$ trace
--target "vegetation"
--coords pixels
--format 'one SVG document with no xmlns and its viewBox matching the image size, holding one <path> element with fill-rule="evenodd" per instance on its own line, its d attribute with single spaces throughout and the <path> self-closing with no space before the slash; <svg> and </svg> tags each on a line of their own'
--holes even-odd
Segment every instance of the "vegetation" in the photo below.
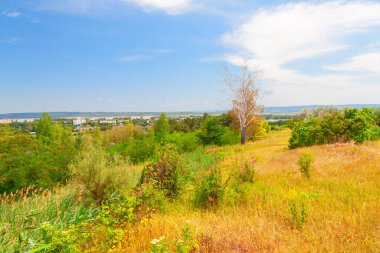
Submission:
<svg viewBox="0 0 380 253">
<path fill-rule="evenodd" d="M 348 142 L 353 141 L 360 144 L 365 141 L 379 139 L 379 125 L 377 125 L 375 110 L 366 108 L 360 109 L 348 109 L 348 108 L 343 111 L 335 110 L 323 111 L 319 110 L 314 115 L 306 117 L 304 119 L 297 122 L 292 126 L 292 135 L 290 141 L 289 147 L 294 148 L 322 144 L 328 144 L 342 142 Z"/>
<path fill-rule="evenodd" d="M 246 252 L 289 251 L 306 252 L 315 251 L 376 252 L 380 251 L 379 211 L 380 141 L 376 140 L 376 132 L 379 127 L 375 110 L 364 109 L 360 110 L 347 109 L 343 111 L 318 109 L 318 113 L 305 115 L 295 121 L 292 130 L 269 131 L 265 122 L 252 126 L 252 141 L 240 146 L 236 119 L 226 114 L 219 116 L 206 115 L 195 119 L 173 121 L 164 114 L 150 126 L 135 125 L 131 122 L 103 131 L 95 130 L 75 134 L 63 124 L 54 122 L 46 113 L 36 125 L 36 135 L 22 133 L 9 126 L 0 127 L 1 153 L 1 184 L 5 192 L 0 196 L 0 252 Z M 12 185 L 10 179 L 17 183 Z"/>
<path fill-rule="evenodd" d="M 233 97 L 232 101 L 233 107 L 232 112 L 238 120 L 239 124 L 239 128 L 241 135 L 241 144 L 245 144 L 247 140 L 247 130 L 252 123 L 257 119 L 256 114 L 259 112 L 263 111 L 263 106 L 258 105 L 259 91 L 256 86 L 257 78 L 257 73 L 253 72 L 247 61 L 245 61 L 242 66 L 241 73 L 235 74 L 228 71 L 224 72 L 224 79 L 225 83 L 230 89 Z"/>
</svg>

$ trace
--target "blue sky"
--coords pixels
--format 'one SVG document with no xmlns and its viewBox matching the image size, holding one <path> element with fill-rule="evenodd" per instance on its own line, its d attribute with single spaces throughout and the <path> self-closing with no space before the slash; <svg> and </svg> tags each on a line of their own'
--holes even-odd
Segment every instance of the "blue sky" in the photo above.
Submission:
<svg viewBox="0 0 380 253">
<path fill-rule="evenodd" d="M 260 72 L 260 80 L 257 84 L 262 94 L 262 103 L 267 106 L 323 104 L 380 103 L 380 1 L 318 1 L 188 0 L 11 0 L 1 0 L 0 9 L 0 113 L 43 111 L 180 111 L 225 109 L 229 107 L 229 94 L 222 81 L 221 70 L 226 67 L 236 72 L 244 57 L 254 69 Z"/>
</svg>

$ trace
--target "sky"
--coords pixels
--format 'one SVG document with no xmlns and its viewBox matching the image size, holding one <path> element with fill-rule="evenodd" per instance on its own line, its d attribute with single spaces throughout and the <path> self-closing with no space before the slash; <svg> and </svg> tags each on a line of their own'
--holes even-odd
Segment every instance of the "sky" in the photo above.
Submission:
<svg viewBox="0 0 380 253">
<path fill-rule="evenodd" d="M 226 109 L 230 107 L 230 95 L 223 82 L 223 69 L 238 73 L 240 66 L 245 59 L 254 71 L 260 74 L 256 84 L 261 94 L 260 102 L 266 106 L 274 106 L 352 104 L 380 104 L 380 1 L 338 1 L 216 0 L 1 0 L 0 7 L 0 113 L 54 111 L 200 111 Z"/>
</svg>

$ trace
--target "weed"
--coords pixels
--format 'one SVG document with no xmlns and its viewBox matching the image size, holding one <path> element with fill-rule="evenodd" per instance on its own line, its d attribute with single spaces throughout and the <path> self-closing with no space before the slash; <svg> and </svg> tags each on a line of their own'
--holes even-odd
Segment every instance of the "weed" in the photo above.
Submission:
<svg viewBox="0 0 380 253">
<path fill-rule="evenodd" d="M 205 208 L 206 209 L 213 208 L 219 205 L 223 195 L 224 191 L 222 184 L 222 178 L 220 170 L 216 168 L 212 168 L 201 180 L 195 192 L 194 203 L 195 207 Z"/>
<path fill-rule="evenodd" d="M 302 153 L 298 161 L 298 164 L 300 168 L 300 170 L 303 176 L 309 179 L 311 178 L 311 166 L 313 161 L 313 157 L 311 153 L 307 153 L 306 152 Z"/>
</svg>

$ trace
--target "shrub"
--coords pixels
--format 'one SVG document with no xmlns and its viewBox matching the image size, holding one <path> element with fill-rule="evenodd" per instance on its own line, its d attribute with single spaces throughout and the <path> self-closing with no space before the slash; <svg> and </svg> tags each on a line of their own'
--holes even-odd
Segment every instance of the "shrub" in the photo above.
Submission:
<svg viewBox="0 0 380 253">
<path fill-rule="evenodd" d="M 182 235 L 182 237 L 177 239 L 175 242 L 176 252 L 179 253 L 184 253 L 197 252 L 195 251 L 199 249 L 199 246 L 196 240 L 190 224 L 181 227 Z M 161 238 L 155 239 L 154 239 L 150 242 L 151 246 L 151 251 L 148 252 L 151 253 L 170 253 L 169 249 L 164 236 L 159 237 Z"/>
<path fill-rule="evenodd" d="M 203 208 L 207 209 L 216 207 L 219 205 L 224 193 L 224 189 L 222 185 L 222 178 L 220 170 L 213 168 L 200 180 L 200 183 L 196 189 L 194 199 L 194 203 L 195 207 Z"/>
<path fill-rule="evenodd" d="M 311 178 L 311 166 L 313 161 L 313 157 L 312 154 L 308 153 L 304 152 L 306 153 L 302 153 L 298 161 L 298 164 L 300 168 L 301 174 L 305 177 L 309 179 Z"/>
<path fill-rule="evenodd" d="M 182 234 L 182 238 L 176 240 L 176 245 L 177 253 L 184 253 L 195 252 L 198 248 L 199 250 L 199 246 L 195 238 L 194 233 L 190 224 L 186 224 L 185 226 L 181 227 Z"/>
<path fill-rule="evenodd" d="M 166 143 L 170 143 L 175 145 L 178 149 L 184 152 L 190 152 L 194 150 L 198 147 L 199 143 L 199 140 L 195 133 L 189 133 L 173 132 L 173 133 L 166 135 L 165 140 Z"/>
<path fill-rule="evenodd" d="M 72 164 L 70 164 L 69 168 L 73 176 L 73 179 L 78 181 L 84 186 L 87 193 L 95 200 L 99 203 L 103 203 L 112 194 L 116 191 L 124 191 L 133 186 L 134 174 L 135 172 L 131 165 L 119 155 L 110 155 L 103 149 L 99 147 L 91 147 L 79 153 L 80 154 Z"/>
<path fill-rule="evenodd" d="M 135 164 L 140 163 L 138 162 L 143 162 L 152 157 L 154 154 L 156 146 L 153 140 L 149 138 L 147 138 L 140 140 L 136 140 L 127 144 L 124 150 L 122 150 L 122 154 L 126 157 L 127 157 Z"/>
<path fill-rule="evenodd" d="M 354 140 L 357 143 L 362 143 L 365 141 L 370 140 L 374 138 L 375 128 L 375 115 L 373 110 L 368 108 L 363 108 L 362 110 L 356 109 L 344 109 L 344 115 L 346 122 L 346 132 L 348 139 Z"/>
<path fill-rule="evenodd" d="M 219 118 L 215 117 L 208 116 L 202 124 L 197 134 L 198 137 L 204 145 L 213 145 L 211 144 L 217 145 L 221 145 L 222 143 L 222 137 L 226 130 L 226 128 L 221 125 Z"/>
<path fill-rule="evenodd" d="M 103 225 L 110 226 L 116 226 L 134 221 L 136 218 L 135 214 L 138 206 L 138 201 L 135 195 L 130 197 L 125 197 L 114 199 L 109 200 L 101 206 L 101 210 L 97 218 Z"/>
<path fill-rule="evenodd" d="M 245 182 L 254 183 L 255 173 L 254 166 L 255 162 L 254 160 L 252 161 L 243 161 L 238 169 L 238 180 L 241 182 Z"/>
<path fill-rule="evenodd" d="M 302 229 L 307 220 L 308 216 L 308 212 L 304 201 L 303 200 L 295 201 L 297 200 L 292 200 L 289 205 L 290 207 L 291 221 L 293 226 L 297 229 Z"/>
<path fill-rule="evenodd" d="M 139 185 L 148 184 L 154 185 L 158 189 L 166 191 L 166 195 L 171 198 L 177 197 L 181 188 L 180 169 L 180 157 L 177 150 L 175 146 L 171 145 L 166 145 L 158 153 L 156 161 L 145 166 L 142 172 Z"/>
<path fill-rule="evenodd" d="M 377 139 L 376 120 L 375 114 L 372 109 L 364 108 L 360 110 L 358 109 L 347 109 L 343 112 L 334 110 L 328 113 L 324 111 L 317 117 L 308 117 L 304 120 L 297 123 L 293 126 L 292 131 L 291 138 L 289 142 L 289 148 L 294 148 L 319 144 L 324 144 L 340 142 L 354 141 L 359 144 L 369 140 Z"/>
<path fill-rule="evenodd" d="M 29 253 L 46 252 L 78 253 L 81 252 L 79 248 L 76 244 L 76 235 L 75 227 L 63 230 L 58 229 L 56 226 L 52 226 L 49 222 L 43 223 L 38 229 L 42 232 L 42 237 L 40 241 L 38 246 L 33 248 L 32 250 L 28 251 Z"/>
<path fill-rule="evenodd" d="M 225 128 L 225 130 L 222 136 L 221 137 L 220 141 L 220 145 L 231 145 L 236 144 L 240 142 L 240 135 L 235 132 L 229 128 Z"/>
</svg>

